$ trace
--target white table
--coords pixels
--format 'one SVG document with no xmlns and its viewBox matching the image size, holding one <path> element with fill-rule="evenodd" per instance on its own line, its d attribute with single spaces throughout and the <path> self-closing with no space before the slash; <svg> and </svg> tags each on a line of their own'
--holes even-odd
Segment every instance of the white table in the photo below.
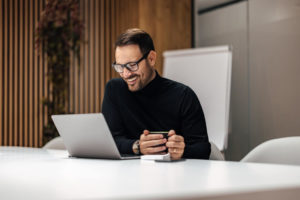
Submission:
<svg viewBox="0 0 300 200">
<path fill-rule="evenodd" d="M 239 199 L 273 199 L 300 199 L 300 167 L 292 166 L 246 163 L 217 161 L 195 160 L 187 160 L 182 162 L 166 163 L 160 163 L 137 160 L 112 160 L 68 158 L 68 154 L 66 151 L 11 147 L 0 147 L 0 200 L 16 199 L 128 199 L 228 199 L 232 200 Z"/>
</svg>

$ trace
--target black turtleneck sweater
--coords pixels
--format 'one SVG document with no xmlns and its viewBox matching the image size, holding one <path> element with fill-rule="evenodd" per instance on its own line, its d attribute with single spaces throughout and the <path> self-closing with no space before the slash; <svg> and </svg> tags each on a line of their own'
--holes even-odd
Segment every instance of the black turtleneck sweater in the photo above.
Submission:
<svg viewBox="0 0 300 200">
<path fill-rule="evenodd" d="M 186 145 L 183 156 L 185 158 L 193 158 L 208 159 L 210 154 L 210 144 L 208 140 L 207 132 L 204 115 L 198 99 L 192 89 L 182 84 L 162 77 L 156 72 L 156 77 L 146 86 L 142 89 L 136 92 L 132 92 L 129 90 L 126 82 L 120 78 L 110 80 L 106 85 L 104 98 L 102 106 L 102 111 L 114 138 L 120 152 L 126 154 L 132 154 L 132 144 L 138 139 L 145 129 L 151 131 L 168 131 L 172 129 L 176 131 L 176 134 L 183 136 Z"/>
</svg>

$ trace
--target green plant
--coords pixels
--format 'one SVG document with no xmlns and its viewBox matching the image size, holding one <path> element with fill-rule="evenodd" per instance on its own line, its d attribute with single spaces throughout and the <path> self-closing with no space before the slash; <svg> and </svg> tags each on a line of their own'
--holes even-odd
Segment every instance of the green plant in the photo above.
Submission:
<svg viewBox="0 0 300 200">
<path fill-rule="evenodd" d="M 45 8 L 41 15 L 40 20 L 36 29 L 36 42 L 37 48 L 42 48 L 42 52 L 46 55 L 47 61 L 48 71 L 47 75 L 51 85 L 51 89 L 50 91 L 52 98 L 44 98 L 42 103 L 48 108 L 48 124 L 44 127 L 43 132 L 44 143 L 57 136 L 58 134 L 51 119 L 51 115 L 68 113 L 66 105 L 68 98 L 69 79 L 70 63 L 70 55 L 72 51 L 80 64 L 80 58 L 79 54 L 80 50 L 80 45 L 83 29 L 83 23 L 80 18 L 79 7 L 79 0 L 47 0 Z"/>
</svg>

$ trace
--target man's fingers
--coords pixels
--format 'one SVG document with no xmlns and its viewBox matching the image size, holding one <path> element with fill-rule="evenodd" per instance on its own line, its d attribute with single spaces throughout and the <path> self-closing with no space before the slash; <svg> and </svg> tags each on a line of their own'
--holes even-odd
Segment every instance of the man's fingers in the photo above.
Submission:
<svg viewBox="0 0 300 200">
<path fill-rule="evenodd" d="M 160 153 L 158 154 L 164 153 L 162 151 L 166 150 L 166 146 L 161 146 L 157 147 L 149 147 L 145 149 L 144 150 L 145 154 L 155 154 Z"/>
<path fill-rule="evenodd" d="M 170 130 L 168 133 L 169 138 L 170 137 L 174 135 L 176 135 L 176 134 L 174 130 Z"/>
<path fill-rule="evenodd" d="M 168 141 L 170 141 L 183 142 L 184 142 L 184 138 L 182 136 L 178 135 L 174 135 L 170 137 L 169 136 Z"/>
<path fill-rule="evenodd" d="M 176 148 L 184 148 L 185 146 L 184 139 L 183 137 L 178 135 L 175 135 L 169 138 L 167 143 L 166 144 L 167 147 Z"/>
<path fill-rule="evenodd" d="M 174 130 L 170 130 L 168 136 L 169 136 L 168 141 L 166 144 L 167 148 L 168 146 L 168 151 L 170 154 L 172 160 L 176 160 L 181 159 L 182 156 L 184 152 L 185 146 L 184 138 L 181 136 L 176 134 Z"/>
<path fill-rule="evenodd" d="M 166 139 L 160 139 L 158 140 L 144 141 L 141 142 L 140 140 L 140 146 L 147 148 L 148 147 L 153 147 L 159 145 L 165 144 L 167 141 Z"/>
<path fill-rule="evenodd" d="M 175 148 L 184 149 L 185 147 L 185 143 L 181 142 L 167 142 L 166 145 L 168 148 Z"/>
<path fill-rule="evenodd" d="M 149 130 L 144 130 L 143 133 L 144 135 L 148 135 L 150 133 Z"/>
<path fill-rule="evenodd" d="M 146 135 L 142 134 L 140 138 L 140 140 L 144 141 L 157 140 L 164 138 L 163 137 L 163 135 L 161 134 L 150 134 Z"/>
<path fill-rule="evenodd" d="M 168 152 L 172 154 L 182 154 L 183 153 L 183 149 L 179 148 L 168 148 Z"/>
<path fill-rule="evenodd" d="M 166 140 L 162 134 L 149 134 L 149 130 L 144 130 L 143 133 L 140 138 L 140 144 L 141 152 L 144 154 L 162 154 L 166 153 L 162 151 L 165 151 L 167 147 L 172 159 L 179 159 L 182 157 L 184 150 L 185 146 L 184 139 L 182 136 L 176 134 L 174 130 L 170 130 L 168 133 L 169 138 L 167 139 Z"/>
<path fill-rule="evenodd" d="M 176 160 L 181 159 L 182 156 L 184 152 L 184 149 L 176 148 L 168 148 L 168 153 L 169 151 L 172 160 Z"/>
</svg>

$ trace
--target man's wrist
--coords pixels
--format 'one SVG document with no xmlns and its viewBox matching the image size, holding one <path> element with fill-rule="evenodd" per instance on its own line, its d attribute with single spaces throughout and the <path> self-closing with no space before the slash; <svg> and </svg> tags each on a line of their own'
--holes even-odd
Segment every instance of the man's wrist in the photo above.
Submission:
<svg viewBox="0 0 300 200">
<path fill-rule="evenodd" d="M 133 144 L 132 149 L 134 154 L 136 155 L 140 155 L 140 147 L 139 140 L 136 140 Z"/>
</svg>

